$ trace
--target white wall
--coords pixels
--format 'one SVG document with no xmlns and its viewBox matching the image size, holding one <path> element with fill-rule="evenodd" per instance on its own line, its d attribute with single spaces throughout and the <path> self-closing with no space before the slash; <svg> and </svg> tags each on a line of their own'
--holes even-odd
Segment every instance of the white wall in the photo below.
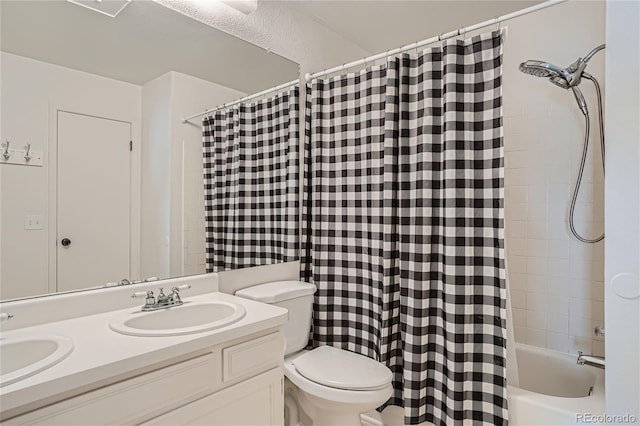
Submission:
<svg viewBox="0 0 640 426">
<path fill-rule="evenodd" d="M 142 92 L 143 116 L 142 218 L 142 249 L 141 276 L 173 277 L 205 272 L 204 208 L 202 156 L 202 137 L 201 118 L 196 118 L 186 124 L 181 123 L 182 117 L 243 97 L 245 93 L 177 72 L 169 72 L 144 85 Z"/>
<path fill-rule="evenodd" d="M 640 111 L 640 3 L 631 1 L 607 1 L 606 59 L 607 63 L 606 132 L 608 150 L 606 157 L 607 174 L 605 203 L 607 236 L 605 240 L 605 310 L 607 326 L 606 343 L 607 358 L 606 379 L 606 414 L 611 415 L 635 415 L 635 424 L 640 423 L 640 203 L 640 127 L 639 123 Z"/>
<path fill-rule="evenodd" d="M 579 242 L 571 236 L 568 224 L 569 205 L 578 170 L 583 141 L 584 120 L 571 92 L 556 87 L 545 79 L 523 74 L 517 69 L 520 62 L 535 58 L 565 67 L 605 41 L 605 3 L 576 1 L 558 5 L 509 21 L 504 51 L 504 82 L 503 86 L 506 170 L 505 187 L 507 252 L 516 341 L 572 353 L 582 349 L 585 353 L 604 354 L 604 339 L 593 336 L 593 328 L 604 323 L 603 243 L 587 245 Z M 603 180 L 597 123 L 597 106 L 594 87 L 586 79 L 580 86 L 587 98 L 592 120 L 592 134 L 587 165 L 576 210 L 576 227 L 584 236 L 594 237 L 603 231 Z M 604 87 L 604 53 L 600 53 L 590 61 L 587 69 Z"/>
<path fill-rule="evenodd" d="M 185 124 L 181 123 L 181 118 L 245 96 L 245 93 L 177 72 L 172 72 L 172 138 L 173 142 L 172 159 L 174 169 L 180 173 L 172 184 L 172 198 L 176 200 L 172 205 L 172 246 L 171 269 L 173 275 L 191 275 L 205 272 L 205 236 L 202 143 L 202 116 Z"/>
<path fill-rule="evenodd" d="M 19 148 L 30 142 L 33 151 L 44 151 L 44 167 L 33 167 L 6 165 L 0 165 L 2 207 L 0 229 L 2 233 L 0 296 L 2 300 L 49 292 L 49 277 L 48 252 L 50 227 L 55 225 L 46 221 L 49 211 L 49 167 L 50 155 L 48 151 L 50 132 L 50 107 L 63 107 L 68 110 L 107 117 L 130 117 L 137 132 L 140 116 L 140 106 L 141 92 L 138 86 L 2 52 L 1 56 L 2 116 L 2 141 L 9 139 L 12 147 Z M 43 230 L 24 230 L 24 217 L 28 214 L 41 214 L 45 220 Z M 134 133 L 134 142 L 139 141 L 139 135 Z"/>
<path fill-rule="evenodd" d="M 10 139 L 13 149 L 30 142 L 33 150 L 44 151 L 45 167 L 0 166 L 2 247 L 0 299 L 4 300 L 56 291 L 49 285 L 49 231 L 51 227 L 47 220 L 49 212 L 49 143 L 51 123 L 51 108 L 58 106 L 72 111 L 109 117 L 130 117 L 134 124 L 134 151 L 139 150 L 141 174 L 140 275 L 131 278 L 155 276 L 165 277 L 204 272 L 204 207 L 202 191 L 201 127 L 199 118 L 192 124 L 181 124 L 181 117 L 242 97 L 244 93 L 176 72 L 170 72 L 146 84 L 142 87 L 2 52 L 2 139 Z M 24 216 L 28 214 L 41 214 L 45 222 L 42 230 L 24 231 Z"/>
<path fill-rule="evenodd" d="M 142 125 L 141 162 L 141 244 L 140 279 L 155 276 L 161 278 L 169 277 L 170 240 L 170 214 L 171 196 L 170 192 L 171 174 L 171 77 L 169 72 L 147 83 L 142 86 L 142 103 L 141 107 Z"/>
</svg>

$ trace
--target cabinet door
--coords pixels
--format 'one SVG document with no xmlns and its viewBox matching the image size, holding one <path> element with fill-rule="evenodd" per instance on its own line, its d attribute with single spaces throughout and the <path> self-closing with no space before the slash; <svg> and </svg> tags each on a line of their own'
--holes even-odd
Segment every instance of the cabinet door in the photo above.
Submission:
<svg viewBox="0 0 640 426">
<path fill-rule="evenodd" d="M 284 424 L 283 375 L 282 368 L 277 368 L 267 372 L 189 404 L 156 418 L 145 424 L 150 425 L 197 425 L 220 426 L 243 425 L 251 426 L 264 425 L 280 426 Z"/>
</svg>

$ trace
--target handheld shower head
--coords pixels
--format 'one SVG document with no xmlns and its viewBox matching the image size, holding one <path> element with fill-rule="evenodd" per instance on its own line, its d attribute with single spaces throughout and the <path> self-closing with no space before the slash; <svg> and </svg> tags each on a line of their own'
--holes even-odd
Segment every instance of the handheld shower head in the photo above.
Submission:
<svg viewBox="0 0 640 426">
<path fill-rule="evenodd" d="M 586 101 L 580 89 L 576 86 L 570 86 L 571 89 L 577 102 L 580 109 L 585 116 L 588 116 L 588 111 Z"/>
<path fill-rule="evenodd" d="M 565 74 L 568 74 L 567 70 L 561 68 L 552 64 L 537 60 L 529 60 L 520 64 L 519 69 L 521 72 L 538 77 L 546 77 L 551 78 L 564 77 Z"/>
</svg>

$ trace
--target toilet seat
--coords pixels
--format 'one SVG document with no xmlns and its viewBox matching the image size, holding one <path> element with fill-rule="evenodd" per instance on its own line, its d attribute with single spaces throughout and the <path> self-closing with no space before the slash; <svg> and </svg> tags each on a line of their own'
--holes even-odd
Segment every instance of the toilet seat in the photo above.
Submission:
<svg viewBox="0 0 640 426">
<path fill-rule="evenodd" d="M 291 360 L 285 360 L 284 367 L 285 377 L 289 380 L 300 390 L 324 399 L 328 401 L 345 404 L 359 404 L 373 401 L 381 404 L 392 396 L 393 390 L 391 383 L 382 388 L 373 390 L 347 390 L 334 388 L 316 383 L 306 378 L 299 373 L 294 366 Z"/>
<path fill-rule="evenodd" d="M 365 391 L 382 389 L 390 385 L 392 378 L 392 373 L 387 367 L 372 359 L 362 355 L 329 346 L 321 346 L 298 357 L 291 362 L 300 375 L 314 383 L 332 388 L 353 391 Z"/>
</svg>

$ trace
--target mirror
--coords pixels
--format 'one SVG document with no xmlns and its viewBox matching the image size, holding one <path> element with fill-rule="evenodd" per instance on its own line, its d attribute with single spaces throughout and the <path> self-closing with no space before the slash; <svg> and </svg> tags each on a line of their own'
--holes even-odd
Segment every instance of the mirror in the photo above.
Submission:
<svg viewBox="0 0 640 426">
<path fill-rule="evenodd" d="M 202 140 L 200 118 L 183 124 L 181 118 L 299 78 L 298 64 L 151 1 L 4 1 L 0 2 L 1 32 L 1 93 L 2 153 L 10 157 L 0 162 L 1 265 L 0 300 L 115 285 L 122 279 L 166 278 L 205 272 L 204 206 L 202 184 Z M 101 13 L 86 7 L 103 5 L 115 9 Z"/>
</svg>

